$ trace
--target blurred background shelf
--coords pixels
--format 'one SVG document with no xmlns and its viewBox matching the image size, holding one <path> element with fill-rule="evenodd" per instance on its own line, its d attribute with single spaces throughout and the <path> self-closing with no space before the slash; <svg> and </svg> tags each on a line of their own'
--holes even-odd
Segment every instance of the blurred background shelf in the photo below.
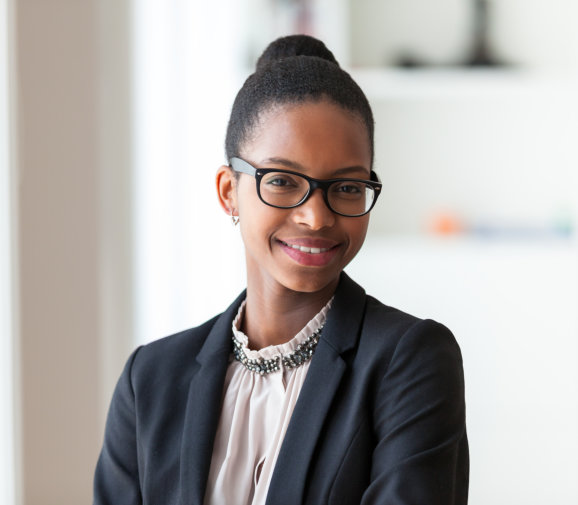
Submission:
<svg viewBox="0 0 578 505">
<path fill-rule="evenodd" d="M 410 69 L 375 67 L 352 67 L 348 70 L 361 87 L 372 100 L 398 100 L 475 99 L 523 99 L 528 97 L 572 100 L 576 97 L 573 92 L 578 79 L 563 73 L 555 73 L 545 74 L 535 70 L 511 67 L 502 68 L 466 67 L 443 67 L 434 67 Z"/>
<path fill-rule="evenodd" d="M 573 79 L 526 70 L 483 69 L 354 69 L 353 75 L 365 90 L 373 107 L 376 123 L 376 168 L 385 185 L 379 204 L 374 211 L 374 229 L 381 233 L 416 233 L 425 231 L 441 215 L 450 215 L 459 222 L 528 227 L 544 227 L 562 220 L 572 230 L 578 214 L 578 151 L 575 147 L 575 133 L 578 129 L 578 102 Z"/>
</svg>

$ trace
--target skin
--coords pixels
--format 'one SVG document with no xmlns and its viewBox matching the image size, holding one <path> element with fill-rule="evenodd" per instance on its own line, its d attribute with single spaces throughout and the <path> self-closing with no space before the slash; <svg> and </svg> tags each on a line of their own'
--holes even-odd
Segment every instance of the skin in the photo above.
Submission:
<svg viewBox="0 0 578 505">
<path fill-rule="evenodd" d="M 369 215 L 354 218 L 337 215 L 326 206 L 321 190 L 316 190 L 306 203 L 293 209 L 278 209 L 265 205 L 258 197 L 254 178 L 243 173 L 237 178 L 229 167 L 221 166 L 217 173 L 217 186 L 220 203 L 225 211 L 239 216 L 241 232 L 245 248 L 247 269 L 247 303 L 242 328 L 249 338 L 250 348 L 257 349 L 286 342 L 293 338 L 328 301 L 336 289 L 341 271 L 355 256 L 364 242 L 369 221 Z M 249 141 L 242 147 L 241 157 L 256 167 L 289 169 L 320 179 L 347 177 L 369 179 L 371 167 L 370 145 L 364 125 L 358 117 L 335 104 L 323 100 L 295 105 L 276 106 L 264 112 Z M 325 254 L 313 255 L 296 251 L 285 244 L 329 249 Z"/>
</svg>

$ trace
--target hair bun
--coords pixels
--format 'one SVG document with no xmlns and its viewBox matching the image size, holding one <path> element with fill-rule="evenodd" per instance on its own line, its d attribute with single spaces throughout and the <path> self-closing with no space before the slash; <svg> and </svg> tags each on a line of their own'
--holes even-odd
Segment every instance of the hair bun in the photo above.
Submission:
<svg viewBox="0 0 578 505">
<path fill-rule="evenodd" d="M 276 39 L 275 41 L 271 42 L 257 61 L 256 69 L 259 70 L 263 67 L 275 61 L 285 58 L 297 56 L 311 56 L 318 57 L 331 62 L 338 66 L 339 64 L 331 51 L 327 48 L 323 42 L 313 37 L 306 35 L 291 35 Z"/>
</svg>

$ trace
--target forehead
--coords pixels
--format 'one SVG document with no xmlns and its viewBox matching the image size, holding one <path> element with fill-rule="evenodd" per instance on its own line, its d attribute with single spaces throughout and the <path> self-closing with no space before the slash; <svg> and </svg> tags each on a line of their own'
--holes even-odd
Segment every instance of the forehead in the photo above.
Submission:
<svg viewBox="0 0 578 505">
<path fill-rule="evenodd" d="M 302 166 L 329 170 L 349 166 L 364 166 L 369 173 L 371 162 L 371 153 L 369 140 L 365 125 L 359 116 L 337 105 L 325 100 L 307 103 L 276 105 L 266 110 L 261 114 L 249 140 L 243 145 L 242 156 L 257 164 L 264 160 L 272 158 L 282 158 L 294 161 Z"/>
</svg>

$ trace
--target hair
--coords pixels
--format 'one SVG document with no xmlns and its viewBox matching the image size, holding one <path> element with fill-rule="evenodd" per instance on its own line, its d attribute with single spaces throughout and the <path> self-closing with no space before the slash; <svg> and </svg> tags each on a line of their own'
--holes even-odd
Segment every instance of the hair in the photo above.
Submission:
<svg viewBox="0 0 578 505">
<path fill-rule="evenodd" d="M 276 39 L 268 46 L 258 60 L 255 72 L 249 76 L 238 93 L 233 105 L 227 129 L 225 144 L 225 152 L 227 159 L 240 156 L 242 148 L 250 138 L 262 114 L 276 106 L 292 104 L 297 105 L 309 102 L 329 101 L 358 117 L 362 125 L 366 127 L 372 164 L 374 156 L 374 121 L 372 111 L 365 94 L 348 73 L 341 69 L 333 54 L 320 40 L 304 35 L 293 35 Z"/>
</svg>

